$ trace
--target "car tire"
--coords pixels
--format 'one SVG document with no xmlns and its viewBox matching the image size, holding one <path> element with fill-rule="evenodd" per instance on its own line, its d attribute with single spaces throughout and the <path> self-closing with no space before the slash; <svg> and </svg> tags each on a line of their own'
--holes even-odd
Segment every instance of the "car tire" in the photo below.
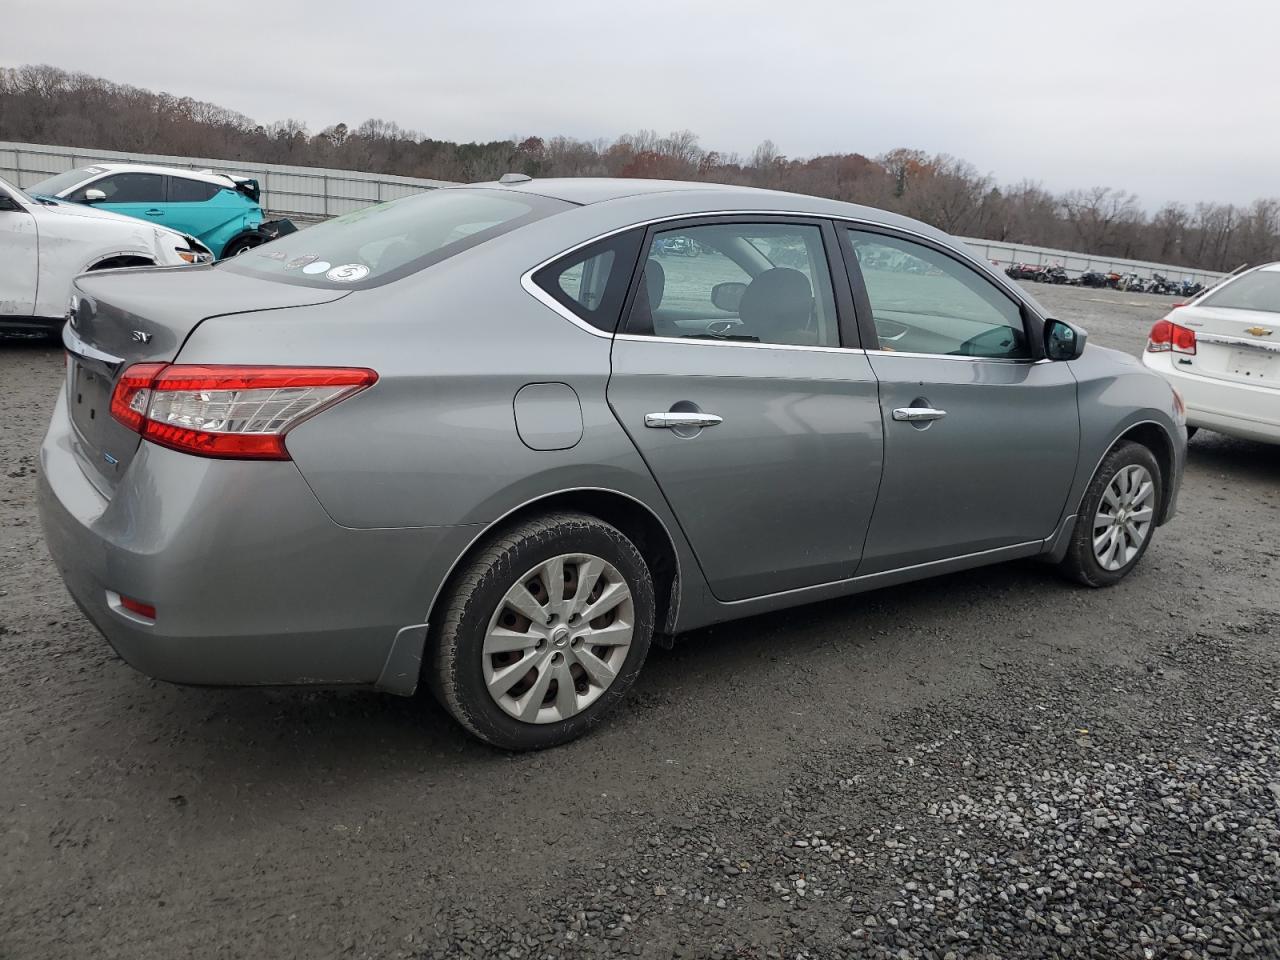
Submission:
<svg viewBox="0 0 1280 960">
<path fill-rule="evenodd" d="M 457 572 L 430 631 L 426 681 L 442 705 L 470 734 L 495 747 L 516 751 L 543 749 L 575 739 L 600 720 L 626 693 L 643 667 L 652 639 L 655 605 L 652 576 L 640 552 L 622 532 L 592 516 L 574 512 L 555 512 L 522 522 L 494 536 Z M 610 605 L 597 616 L 583 621 L 582 614 Z M 549 587 L 554 578 L 562 581 L 558 598 Z M 541 625 L 524 613 L 545 613 Z M 609 641 L 596 646 L 591 639 Z"/>
<path fill-rule="evenodd" d="M 1084 495 L 1067 552 L 1059 568 L 1068 577 L 1088 587 L 1107 587 L 1119 582 L 1136 566 L 1150 545 L 1163 499 L 1163 479 L 1158 462 L 1147 447 L 1124 440 L 1104 458 Z"/>
<path fill-rule="evenodd" d="M 233 239 L 224 249 L 222 259 L 229 259 L 240 255 L 265 242 L 264 238 L 256 235 L 248 235 Z"/>
</svg>

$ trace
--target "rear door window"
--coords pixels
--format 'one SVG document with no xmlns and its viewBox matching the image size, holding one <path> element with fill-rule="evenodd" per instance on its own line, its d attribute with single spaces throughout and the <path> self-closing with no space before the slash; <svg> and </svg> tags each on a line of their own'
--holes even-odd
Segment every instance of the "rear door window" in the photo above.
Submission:
<svg viewBox="0 0 1280 960">
<path fill-rule="evenodd" d="M 179 177 L 170 177 L 169 192 L 169 203 L 199 203 L 208 201 L 218 194 L 222 188 L 215 184 L 209 182 Z"/>
<path fill-rule="evenodd" d="M 528 223 L 572 207 L 568 202 L 513 191 L 451 188 L 437 190 L 361 209 L 258 247 L 246 255 L 220 262 L 216 268 L 299 285 L 361 289 L 394 281 Z"/>
</svg>

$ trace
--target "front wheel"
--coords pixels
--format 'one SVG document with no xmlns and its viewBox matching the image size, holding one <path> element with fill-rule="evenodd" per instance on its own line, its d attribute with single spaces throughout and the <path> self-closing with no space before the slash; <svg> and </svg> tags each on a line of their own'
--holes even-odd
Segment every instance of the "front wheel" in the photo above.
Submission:
<svg viewBox="0 0 1280 960">
<path fill-rule="evenodd" d="M 558 512 L 524 522 L 491 541 L 459 572 L 429 641 L 431 653 L 427 679 L 438 699 L 462 726 L 484 742 L 509 750 L 542 749 L 579 737 L 622 698 L 642 668 L 652 639 L 655 600 L 651 574 L 635 545 L 616 528 L 584 513 Z"/>
<path fill-rule="evenodd" d="M 1104 459 L 1085 494 L 1066 556 L 1060 566 L 1064 574 L 1088 587 L 1111 586 L 1125 577 L 1136 565 L 1149 546 L 1162 500 L 1163 483 L 1159 465 L 1149 449 L 1139 444 L 1126 441 L 1117 445 Z"/>
</svg>

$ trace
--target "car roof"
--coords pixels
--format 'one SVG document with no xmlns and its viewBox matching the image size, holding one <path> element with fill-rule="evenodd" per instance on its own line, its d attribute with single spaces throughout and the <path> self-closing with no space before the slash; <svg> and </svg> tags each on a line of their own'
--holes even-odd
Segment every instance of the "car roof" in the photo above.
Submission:
<svg viewBox="0 0 1280 960">
<path fill-rule="evenodd" d="M 197 171 L 189 169 L 144 164 L 124 163 L 91 163 L 83 169 L 93 169 L 110 173 L 129 172 L 179 176 L 189 179 L 207 182 L 223 187 L 234 187 L 235 182 L 230 175 L 220 174 L 209 171 Z"/>
<path fill-rule="evenodd" d="M 962 242 L 930 225 L 881 209 L 810 195 L 721 183 L 629 178 L 533 178 L 524 181 L 471 184 L 457 187 L 493 189 L 535 194 L 585 206 L 620 202 L 629 206 L 643 202 L 646 197 L 687 198 L 690 214 L 711 210 L 787 213 L 858 220 L 897 227 L 955 246 L 963 246 Z"/>
</svg>

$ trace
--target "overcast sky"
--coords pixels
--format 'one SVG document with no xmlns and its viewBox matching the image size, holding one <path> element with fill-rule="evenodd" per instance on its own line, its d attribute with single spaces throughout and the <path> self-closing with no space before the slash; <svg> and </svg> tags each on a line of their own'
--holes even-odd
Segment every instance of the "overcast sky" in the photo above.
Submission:
<svg viewBox="0 0 1280 960">
<path fill-rule="evenodd" d="M 707 149 L 748 154 L 765 137 L 790 157 L 853 151 L 874 155 L 900 145 L 960 156 L 1005 183 L 1030 178 L 1056 190 L 1102 184 L 1134 191 L 1150 209 L 1170 199 L 1236 201 L 1280 195 L 1280 76 L 1275 69 L 1280 5 L 1273 2 L 1116 0 L 1048 3 L 1031 0 L 828 0 L 652 0 L 648 3 L 589 0 L 366 2 L 318 0 L 220 4 L 137 0 L 113 7 L 81 0 L 6 0 L 0 19 L 0 64 L 44 63 L 213 102 L 266 122 L 294 117 L 315 130 L 378 116 L 440 139 L 483 140 L 530 134 L 612 138 L 641 128 L 693 130 Z"/>
</svg>

